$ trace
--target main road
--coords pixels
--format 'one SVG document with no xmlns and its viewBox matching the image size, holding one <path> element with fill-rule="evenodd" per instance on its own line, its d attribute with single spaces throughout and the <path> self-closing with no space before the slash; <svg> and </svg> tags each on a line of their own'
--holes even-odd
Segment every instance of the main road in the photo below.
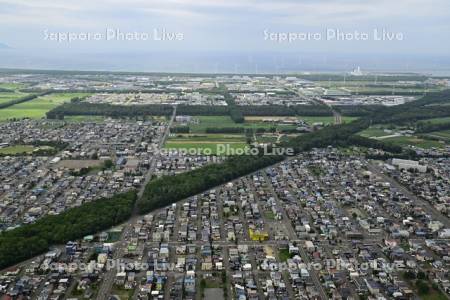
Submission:
<svg viewBox="0 0 450 300">
<path fill-rule="evenodd" d="M 151 160 L 149 169 L 145 177 L 144 182 L 140 188 L 137 195 L 137 200 L 134 206 L 132 216 L 130 220 L 126 224 L 121 236 L 120 242 L 117 243 L 112 260 L 116 261 L 122 258 L 124 254 L 127 247 L 127 239 L 131 234 L 133 229 L 139 218 L 139 214 L 137 202 L 142 198 L 146 186 L 153 176 L 156 163 L 160 155 L 159 151 L 163 146 L 170 132 L 170 128 L 175 120 L 176 112 L 177 107 L 175 106 L 170 120 L 167 126 L 163 135 L 158 144 L 158 152 L 153 156 Z M 109 298 L 110 294 L 114 281 L 117 272 L 117 268 L 111 268 L 104 273 L 102 284 L 100 285 L 97 297 L 97 299 L 101 300 L 105 300 Z"/>
</svg>

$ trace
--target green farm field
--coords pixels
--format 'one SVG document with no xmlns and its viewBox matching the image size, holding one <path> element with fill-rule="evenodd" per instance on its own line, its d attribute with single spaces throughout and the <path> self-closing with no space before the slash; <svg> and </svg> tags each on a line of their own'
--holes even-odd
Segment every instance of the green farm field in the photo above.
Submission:
<svg viewBox="0 0 450 300">
<path fill-rule="evenodd" d="M 274 125 L 270 123 L 256 122 L 253 121 L 251 122 L 246 121 L 245 123 L 236 123 L 228 116 L 196 116 L 193 117 L 199 120 L 198 124 L 189 124 L 192 133 L 205 133 L 206 128 L 249 128 L 247 129 L 256 128 L 264 128 L 268 129 L 274 127 Z M 296 128 L 292 125 L 277 125 L 276 127 L 280 129 L 287 128 Z"/>
<path fill-rule="evenodd" d="M 0 104 L 6 103 L 12 100 L 14 100 L 28 95 L 29 94 L 18 92 L 0 92 Z"/>
<path fill-rule="evenodd" d="M 16 90 L 21 89 L 26 87 L 27 85 L 20 83 L 0 83 L 0 88 L 12 90 Z"/>
<path fill-rule="evenodd" d="M 169 138 L 165 145 L 165 149 L 177 149 L 182 150 L 189 151 L 189 149 L 198 149 L 202 151 L 206 149 L 212 154 L 217 154 L 217 150 L 221 147 L 226 147 L 230 149 L 244 149 L 248 146 L 243 135 L 233 134 L 177 134 Z"/>
<path fill-rule="evenodd" d="M 399 136 L 401 137 L 396 137 L 383 139 L 383 141 L 387 142 L 391 142 L 398 145 L 403 146 L 408 146 L 408 145 L 417 147 L 425 149 L 436 148 L 442 148 L 446 145 L 437 141 L 419 138 L 414 136 Z"/>
<path fill-rule="evenodd" d="M 55 94 L 51 94 L 36 98 L 36 99 L 11 106 L 0 110 L 0 121 L 14 118 L 18 119 L 23 118 L 29 118 L 36 119 L 44 117 L 47 112 L 52 109 L 66 102 L 69 102 L 72 98 L 77 97 L 81 97 L 89 94 L 85 93 L 59 93 Z"/>
</svg>

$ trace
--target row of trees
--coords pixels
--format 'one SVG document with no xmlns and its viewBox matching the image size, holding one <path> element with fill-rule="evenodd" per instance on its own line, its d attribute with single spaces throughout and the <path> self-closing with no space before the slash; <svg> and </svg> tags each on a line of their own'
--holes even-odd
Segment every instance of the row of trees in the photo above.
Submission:
<svg viewBox="0 0 450 300">
<path fill-rule="evenodd" d="M 0 109 L 2 109 L 18 104 L 32 100 L 40 96 L 43 96 L 49 93 L 50 92 L 43 92 L 41 93 L 29 95 L 12 100 L 2 103 L 0 103 Z"/>
<path fill-rule="evenodd" d="M 190 127 L 188 126 L 176 126 L 178 127 L 174 127 L 170 129 L 171 133 L 190 133 Z"/>
<path fill-rule="evenodd" d="M 115 105 L 100 103 L 99 104 L 83 102 L 73 102 L 60 105 L 47 113 L 47 118 L 52 119 L 63 119 L 67 115 L 88 115 L 118 117 L 130 117 L 150 115 L 161 116 L 170 116 L 173 111 L 173 107 L 166 105 L 136 105 L 132 106 L 122 105 Z"/>
<path fill-rule="evenodd" d="M 369 115 L 375 111 L 376 111 L 383 107 L 380 105 L 336 105 L 338 106 L 333 106 L 334 109 L 342 114 L 342 115 L 347 116 L 352 116 L 356 117 L 365 116 Z"/>
<path fill-rule="evenodd" d="M 241 123 L 245 121 L 244 116 L 294 116 L 298 115 L 307 116 L 333 116 L 332 112 L 326 105 L 301 105 L 291 106 L 273 105 L 251 106 L 237 106 L 229 94 L 225 94 L 230 97 L 226 97 L 228 106 L 186 105 L 179 105 L 177 108 L 177 115 L 202 115 L 217 116 L 230 115 L 234 122 Z M 129 117 L 150 115 L 165 116 L 170 116 L 173 111 L 173 107 L 169 105 L 155 105 L 157 104 L 128 106 L 122 105 L 114 105 L 103 103 L 93 104 L 95 103 L 80 102 L 78 98 L 70 103 L 66 103 L 55 108 L 47 113 L 47 118 L 52 119 L 61 119 L 66 115 L 96 115 L 116 117 Z"/>
<path fill-rule="evenodd" d="M 236 123 L 244 123 L 245 119 L 242 111 L 240 106 L 236 105 L 235 101 L 233 97 L 230 93 L 226 92 L 224 94 L 225 100 L 227 103 L 231 119 Z"/>
<path fill-rule="evenodd" d="M 49 246 L 62 243 L 81 238 L 86 235 L 104 230 L 127 220 L 131 215 L 136 199 L 136 193 L 133 191 L 119 194 L 107 199 L 100 199 L 96 201 L 87 203 L 75 208 L 70 209 L 58 215 L 49 215 L 43 217 L 33 224 L 24 225 L 15 229 L 1 233 L 0 236 L 0 269 L 4 268 L 48 251 Z"/>
<path fill-rule="evenodd" d="M 197 105 L 180 105 L 178 106 L 177 107 L 177 114 L 180 115 L 196 115 L 215 116 L 228 115 L 229 111 L 227 106 L 219 106 Z"/>
<path fill-rule="evenodd" d="M 202 168 L 173 176 L 165 176 L 151 181 L 145 188 L 143 196 L 138 202 L 138 207 L 141 214 L 147 213 L 155 209 L 166 206 L 219 185 L 281 161 L 283 156 L 268 155 L 264 156 L 260 156 L 239 156 L 231 157 L 223 163 L 209 165 Z"/>
<path fill-rule="evenodd" d="M 384 124 L 396 124 L 413 123 L 422 120 L 441 117 L 446 117 L 450 116 L 450 105 L 441 105 L 447 103 L 450 99 L 450 90 L 445 90 L 443 91 L 430 93 L 418 100 L 391 107 L 382 107 L 374 111 L 367 119 L 370 119 L 373 123 Z"/>
<path fill-rule="evenodd" d="M 263 105 L 259 106 L 240 106 L 240 110 L 241 110 L 244 116 L 295 116 L 299 115 L 304 116 L 333 116 L 332 111 L 325 105 L 297 105 L 293 106 L 273 105 Z"/>
<path fill-rule="evenodd" d="M 222 134 L 220 133 L 229 134 L 234 134 L 245 133 L 246 129 L 243 127 L 209 127 L 205 129 L 205 133 L 212 134 Z"/>
<path fill-rule="evenodd" d="M 416 131 L 418 133 L 427 133 L 435 131 L 439 131 L 446 130 L 450 129 L 450 122 L 435 123 L 427 122 L 419 122 L 418 124 L 417 122 Z"/>
</svg>

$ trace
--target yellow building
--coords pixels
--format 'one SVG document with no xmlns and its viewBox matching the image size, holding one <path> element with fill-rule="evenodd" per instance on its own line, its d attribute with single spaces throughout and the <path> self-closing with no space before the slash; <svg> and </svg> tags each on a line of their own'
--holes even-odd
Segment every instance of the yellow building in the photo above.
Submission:
<svg viewBox="0 0 450 300">
<path fill-rule="evenodd" d="M 269 239 L 269 235 L 267 232 L 256 230 L 249 229 L 249 235 L 251 240 L 256 241 L 265 241 Z"/>
</svg>

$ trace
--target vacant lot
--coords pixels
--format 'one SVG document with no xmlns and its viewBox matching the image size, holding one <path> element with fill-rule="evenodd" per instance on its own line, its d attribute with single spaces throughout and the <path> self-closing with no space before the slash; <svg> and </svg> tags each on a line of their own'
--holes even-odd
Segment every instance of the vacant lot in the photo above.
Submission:
<svg viewBox="0 0 450 300">
<path fill-rule="evenodd" d="M 72 123 L 83 122 L 99 122 L 104 121 L 105 117 L 101 116 L 91 116 L 78 115 L 74 116 L 64 116 L 64 120 L 68 122 L 74 122 Z"/>
<path fill-rule="evenodd" d="M 57 167 L 62 167 L 70 169 L 77 169 L 93 167 L 101 166 L 102 162 L 101 160 L 63 160 L 57 163 Z"/>
<path fill-rule="evenodd" d="M 35 148 L 35 147 L 28 145 L 13 145 L 15 146 L 10 146 L 3 148 L 0 149 L 0 154 L 11 155 L 13 155 L 23 153 L 32 153 Z"/>
</svg>

